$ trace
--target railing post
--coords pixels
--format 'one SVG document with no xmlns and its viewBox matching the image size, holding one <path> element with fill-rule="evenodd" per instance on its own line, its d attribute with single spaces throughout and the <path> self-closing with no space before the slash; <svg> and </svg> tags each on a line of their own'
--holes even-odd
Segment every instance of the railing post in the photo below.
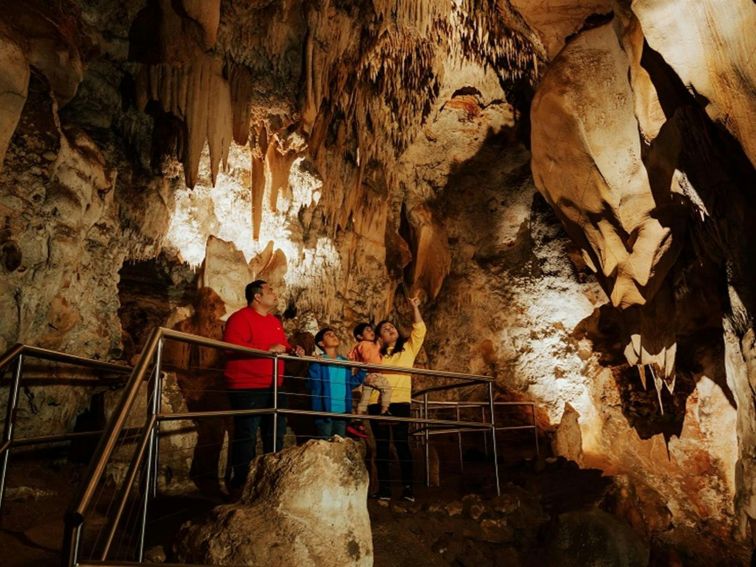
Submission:
<svg viewBox="0 0 756 567">
<path fill-rule="evenodd" d="M 426 482 L 426 487 L 430 487 L 430 479 L 429 456 L 429 426 L 428 422 L 423 424 L 424 430 L 424 438 L 425 442 L 424 447 L 425 464 Z M 423 399 L 424 413 L 424 419 L 428 421 L 428 394 L 424 393 Z"/>
<path fill-rule="evenodd" d="M 0 508 L 1 510 L 5 489 L 6 475 L 10 452 L 10 444 L 13 438 L 13 431 L 15 422 L 19 391 L 23 367 L 23 354 L 19 354 L 17 360 L 12 383 L 9 391 L 8 404 L 6 415 L 6 420 L 2 439 L 3 445 L 7 445 L 4 449 L 0 463 Z"/>
<path fill-rule="evenodd" d="M 493 382 L 489 382 L 488 386 L 489 406 L 491 414 L 491 426 L 492 446 L 493 460 L 496 484 L 497 495 L 501 495 L 498 460 L 496 437 L 496 429 L 495 410 L 493 390 Z"/>
<path fill-rule="evenodd" d="M 488 445 L 488 433 L 486 430 L 482 430 L 482 433 L 484 445 L 484 453 L 487 458 L 489 454 Z M 481 405 L 481 419 L 484 424 L 485 422 L 485 405 Z"/>
<path fill-rule="evenodd" d="M 531 404 L 534 438 L 536 451 L 536 455 L 537 459 L 540 459 L 540 451 L 539 446 L 538 433 L 536 421 L 535 409 L 535 404 Z"/>
<path fill-rule="evenodd" d="M 157 346 L 155 362 L 155 382 L 153 386 L 153 392 L 152 415 L 160 415 L 162 408 L 163 378 L 161 369 L 162 359 L 162 352 L 164 344 L 164 340 L 161 336 Z M 152 450 L 153 458 L 152 481 L 150 488 L 153 497 L 157 496 L 159 480 L 159 453 L 160 431 L 160 421 L 156 419 L 153 435 L 151 441 L 154 446 Z"/>
<path fill-rule="evenodd" d="M 140 530 L 137 551 L 137 560 L 140 564 L 143 560 L 146 528 L 150 497 L 157 494 L 157 478 L 159 439 L 158 435 L 159 423 L 154 417 L 161 411 L 161 402 L 160 398 L 162 394 L 161 373 L 161 357 L 164 338 L 160 337 L 158 341 L 155 354 L 154 381 L 152 387 L 152 399 L 148 407 L 148 414 L 151 419 L 147 455 L 143 488 L 143 499 L 140 522 Z"/>
<path fill-rule="evenodd" d="M 145 541 L 146 527 L 149 503 L 151 494 L 152 474 L 152 469 L 154 454 L 154 445 L 151 439 L 148 445 L 147 459 L 145 465 L 145 476 L 143 488 L 143 495 L 144 499 L 142 505 L 140 524 L 140 530 L 137 551 L 137 562 L 140 563 L 143 561 Z M 154 429 L 150 435 L 154 437 Z"/>
<path fill-rule="evenodd" d="M 274 453 L 278 451 L 277 443 L 278 429 L 278 377 L 279 373 L 278 366 L 278 353 L 275 353 L 273 360 L 273 428 L 273 451 Z"/>
<path fill-rule="evenodd" d="M 65 530 L 62 553 L 61 554 L 61 563 L 62 567 L 74 567 L 78 562 L 78 554 L 82 525 L 82 518 L 74 514 L 67 514 L 65 520 Z"/>
<path fill-rule="evenodd" d="M 458 438 L 458 445 L 460 468 L 460 472 L 464 473 L 463 449 L 462 440 L 462 432 L 458 430 L 457 434 Z M 460 419 L 460 408 L 458 403 L 456 409 L 456 419 L 459 423 Z"/>
</svg>

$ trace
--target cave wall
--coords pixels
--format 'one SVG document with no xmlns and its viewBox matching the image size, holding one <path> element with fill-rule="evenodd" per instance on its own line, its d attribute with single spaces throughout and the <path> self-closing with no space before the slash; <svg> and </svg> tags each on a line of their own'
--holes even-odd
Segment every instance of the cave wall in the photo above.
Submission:
<svg viewBox="0 0 756 567">
<path fill-rule="evenodd" d="M 754 41 L 745 31 L 756 16 L 752 3 L 701 2 L 688 11 L 677 2 L 572 1 L 398 2 L 101 1 L 15 4 L 0 11 L 0 168 L 0 351 L 18 341 L 109 359 L 132 358 L 152 324 L 172 325 L 192 314 L 192 288 L 212 287 L 230 312 L 244 305 L 243 286 L 262 276 L 278 288 L 286 329 L 313 331 L 328 323 L 349 343 L 353 323 L 391 315 L 407 323 L 405 296 L 420 294 L 430 327 L 423 365 L 495 375 L 501 399 L 532 399 L 539 404 L 538 424 L 552 437 L 555 451 L 585 466 L 596 466 L 631 482 L 638 530 L 676 545 L 691 545 L 691 531 L 705 527 L 713 538 L 698 551 L 708 558 L 734 540 L 733 555 L 741 558 L 756 514 L 756 415 L 753 392 L 753 225 L 753 66 L 747 65 Z M 72 421 L 86 403 L 85 393 L 68 400 L 63 392 L 48 394 L 51 421 Z M 22 399 L 23 415 L 39 412 L 37 403 Z"/>
<path fill-rule="evenodd" d="M 753 231 L 742 211 L 752 209 L 754 173 L 749 129 L 754 79 L 753 67 L 743 63 L 754 41 L 737 26 L 756 17 L 752 4 L 700 2 L 690 11 L 677 2 L 634 2 L 628 6 L 617 3 L 612 19 L 594 22 L 568 41 L 544 74 L 531 107 L 534 183 L 555 211 L 614 306 L 611 317 L 605 308 L 594 328 L 585 325 L 579 332 L 595 342 L 620 341 L 612 348 L 597 348 L 604 353 L 623 350 L 625 361 L 638 372 L 600 372 L 603 407 L 611 403 L 608 394 L 617 386 L 615 402 L 639 436 L 620 432 L 624 424 L 603 420 L 598 452 L 583 453 L 583 462 L 636 475 L 643 470 L 643 482 L 667 498 L 672 524 L 684 530 L 693 516 L 705 523 L 716 517 L 708 532 L 718 539 L 745 539 L 752 526 L 752 481 L 745 479 L 754 462 L 754 398 L 746 368 L 748 346 L 753 332 L 753 267 L 746 249 L 753 241 Z M 657 390 L 656 418 L 637 419 L 646 410 L 639 401 L 651 386 Z M 579 418 L 583 436 L 589 427 Z M 698 471 L 691 479 L 684 471 Z"/>
</svg>

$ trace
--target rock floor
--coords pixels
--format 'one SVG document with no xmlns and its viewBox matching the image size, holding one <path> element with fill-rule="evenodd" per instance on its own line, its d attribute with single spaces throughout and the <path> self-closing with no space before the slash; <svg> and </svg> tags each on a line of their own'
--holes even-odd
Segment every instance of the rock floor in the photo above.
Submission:
<svg viewBox="0 0 756 567">
<path fill-rule="evenodd" d="M 442 488 L 417 487 L 416 502 L 409 502 L 396 498 L 388 502 L 369 499 L 368 508 L 372 523 L 375 567 L 458 566 L 524 566 L 559 565 L 563 567 L 580 564 L 609 565 L 698 565 L 694 560 L 681 561 L 675 555 L 651 549 L 650 561 L 640 563 L 632 561 L 633 553 L 613 541 L 623 541 L 629 528 L 598 509 L 612 482 L 597 470 L 582 470 L 562 459 L 548 459 L 548 462 L 531 460 L 508 465 L 502 468 L 502 495 L 496 496 L 492 485 L 483 485 L 478 479 L 487 474 L 489 464 L 482 462 L 466 464 L 465 473 L 444 477 Z M 3 504 L 0 537 L 3 565 L 14 567 L 58 564 L 64 513 L 72 489 L 85 468 L 61 460 L 39 461 L 17 459 L 10 470 L 6 500 Z M 172 561 L 170 541 L 182 523 L 202 516 L 220 502 L 190 495 L 160 497 L 152 504 L 145 559 L 156 562 Z M 584 542 L 597 538 L 595 529 L 582 527 L 575 533 L 586 534 L 577 550 L 561 543 L 557 518 L 563 513 L 602 514 L 620 527 L 599 527 L 599 539 L 613 540 L 609 546 L 599 541 L 590 546 Z M 592 559 L 586 564 L 586 552 Z"/>
</svg>

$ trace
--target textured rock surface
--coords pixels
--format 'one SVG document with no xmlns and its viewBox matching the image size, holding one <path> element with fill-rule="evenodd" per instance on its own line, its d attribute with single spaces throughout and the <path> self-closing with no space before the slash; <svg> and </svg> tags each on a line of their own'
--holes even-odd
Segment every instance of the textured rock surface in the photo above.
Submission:
<svg viewBox="0 0 756 567">
<path fill-rule="evenodd" d="M 640 567 L 648 565 L 649 557 L 649 549 L 635 532 L 609 514 L 598 510 L 586 512 L 570 512 L 559 516 L 554 536 L 549 551 L 549 559 L 552 564 L 571 566 L 593 565 L 598 566 L 635 566 Z"/>
<path fill-rule="evenodd" d="M 271 455 L 261 456 L 253 462 L 244 492 L 239 502 L 214 509 L 209 519 L 199 525 L 184 525 L 177 544 L 177 555 L 180 561 L 219 565 L 258 564 L 294 565 L 314 564 L 331 566 L 351 565 L 373 565 L 372 537 L 367 507 L 368 477 L 358 445 L 353 441 L 336 438 L 332 441 L 315 441 Z"/>
<path fill-rule="evenodd" d="M 752 3 L 707 1 L 685 10 L 676 2 L 570 2 L 565 0 L 462 2 L 154 2 L 17 2 L 0 10 L 0 156 L 5 155 L 0 175 L 0 350 L 19 340 L 105 358 L 132 357 L 153 325 L 172 325 L 191 313 L 198 287 L 212 287 L 230 312 L 243 304 L 242 287 L 251 277 L 264 277 L 277 287 L 287 328 L 299 331 L 330 323 L 347 342 L 354 322 L 391 316 L 406 323 L 404 295 L 420 293 L 430 330 L 421 364 L 495 375 L 501 398 L 535 400 L 540 426 L 555 433 L 554 448 L 573 459 L 623 474 L 628 483 L 618 513 L 650 526 L 647 535 L 685 549 L 700 542 L 689 535 L 699 528 L 713 535 L 698 556 L 719 558 L 723 549 L 740 561 L 756 514 L 753 314 L 756 310 L 753 139 Z M 22 429 L 71 422 L 88 403 L 87 394 L 73 395 L 49 387 L 22 398 Z M 165 391 L 172 408 L 185 408 L 179 383 Z M 192 440 L 175 438 L 176 448 L 189 449 Z"/>
<path fill-rule="evenodd" d="M 636 0 L 632 3 L 632 11 L 638 18 L 649 46 L 659 53 L 679 77 L 681 81 L 697 95 L 705 98 L 705 108 L 708 115 L 729 130 L 742 145 L 752 164 L 756 164 L 756 111 L 752 100 L 756 84 L 756 71 L 752 61 L 756 40 L 753 34 L 741 33 L 740 29 L 753 29 L 756 24 L 756 12 L 752 3 L 745 0 L 737 0 L 725 3 L 709 0 L 696 3 L 692 9 L 684 9 L 683 4 L 674 0 L 660 1 Z"/>
</svg>

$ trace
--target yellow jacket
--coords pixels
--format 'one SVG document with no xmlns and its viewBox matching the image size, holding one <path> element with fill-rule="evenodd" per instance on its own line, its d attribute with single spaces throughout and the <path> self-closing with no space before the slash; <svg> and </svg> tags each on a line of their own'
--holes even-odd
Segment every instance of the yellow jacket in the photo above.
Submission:
<svg viewBox="0 0 756 567">
<path fill-rule="evenodd" d="M 392 349 L 389 349 L 388 354 L 383 357 L 382 365 L 408 368 L 412 368 L 426 334 L 426 326 L 424 322 L 413 323 L 412 331 L 401 352 L 392 355 Z M 382 372 L 383 376 L 387 379 L 392 388 L 391 403 L 410 403 L 412 391 L 411 374 Z M 379 393 L 376 389 L 371 392 L 370 404 L 375 404 L 379 402 Z"/>
</svg>

